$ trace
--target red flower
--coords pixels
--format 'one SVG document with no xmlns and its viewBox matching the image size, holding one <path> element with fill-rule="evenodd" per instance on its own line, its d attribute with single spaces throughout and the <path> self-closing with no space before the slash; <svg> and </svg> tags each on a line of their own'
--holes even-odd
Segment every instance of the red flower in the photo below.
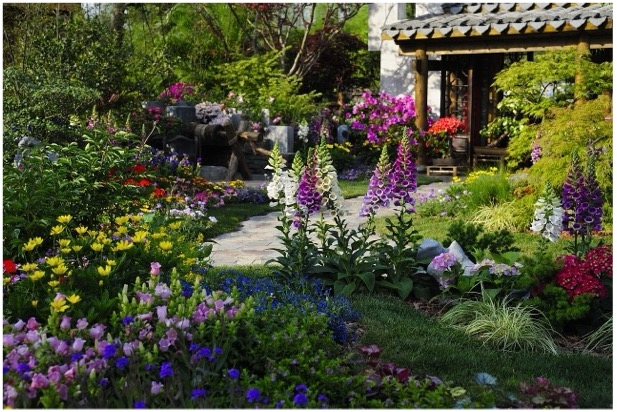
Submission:
<svg viewBox="0 0 617 412">
<path fill-rule="evenodd" d="M 127 178 L 123 183 L 123 185 L 136 185 L 137 183 L 137 181 L 136 180 L 132 178 Z"/>
<path fill-rule="evenodd" d="M 156 188 L 153 193 L 154 197 L 160 198 L 161 197 L 165 196 L 166 192 L 164 189 L 160 188 Z"/>
<path fill-rule="evenodd" d="M 132 167 L 132 171 L 136 174 L 140 174 L 146 171 L 146 166 L 145 166 L 141 164 L 137 164 Z"/>
<path fill-rule="evenodd" d="M 600 278 L 600 273 L 605 273 L 612 278 L 612 251 L 596 248 L 590 250 L 586 255 L 584 260 L 579 259 L 575 256 L 569 255 L 563 257 L 564 265 L 560 271 L 555 275 L 555 283 L 565 289 L 570 299 L 573 300 L 577 295 L 588 293 L 600 298 L 604 298 L 607 294 L 606 288 Z M 603 272 L 609 268 L 610 272 Z"/>
<path fill-rule="evenodd" d="M 139 180 L 137 183 L 138 186 L 143 187 L 147 187 L 151 185 L 151 183 L 149 179 L 144 179 L 146 178 Z"/>
<path fill-rule="evenodd" d="M 443 132 L 447 133 L 448 135 L 453 136 L 458 133 L 462 133 L 466 129 L 466 125 L 462 121 L 455 117 L 442 117 L 444 118 L 439 118 L 436 122 L 432 124 L 428 130 L 428 133 L 437 134 Z"/>
<path fill-rule="evenodd" d="M 10 259 L 4 259 L 3 262 L 3 269 L 4 273 L 15 273 L 17 270 L 15 263 Z"/>
</svg>

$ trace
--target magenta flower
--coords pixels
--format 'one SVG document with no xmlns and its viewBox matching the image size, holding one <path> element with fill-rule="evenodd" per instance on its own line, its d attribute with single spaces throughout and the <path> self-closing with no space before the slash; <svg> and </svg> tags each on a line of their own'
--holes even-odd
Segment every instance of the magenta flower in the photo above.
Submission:
<svg viewBox="0 0 617 412">
<path fill-rule="evenodd" d="M 317 153 L 310 149 L 307 165 L 300 179 L 297 196 L 297 202 L 301 212 L 306 215 L 310 215 L 320 210 L 322 198 L 320 193 L 317 189 L 318 176 L 317 165 Z"/>
</svg>

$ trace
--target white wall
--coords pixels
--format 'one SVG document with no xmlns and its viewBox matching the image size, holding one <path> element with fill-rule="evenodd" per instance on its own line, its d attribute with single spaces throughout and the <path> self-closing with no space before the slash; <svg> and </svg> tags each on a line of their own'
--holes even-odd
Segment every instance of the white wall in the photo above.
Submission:
<svg viewBox="0 0 617 412">
<path fill-rule="evenodd" d="M 380 90 L 392 95 L 409 94 L 413 96 L 415 91 L 414 84 L 414 78 L 412 70 L 412 56 L 402 56 L 394 40 L 381 40 L 381 28 L 390 23 L 406 19 L 405 10 L 405 3 L 370 3 L 369 8 L 369 32 L 368 47 L 369 51 L 381 51 Z M 430 72 L 428 82 L 428 104 L 437 116 L 440 112 L 440 93 L 441 81 L 439 72 Z M 428 13 L 434 13 L 442 10 L 437 3 L 417 3 L 416 8 L 416 16 Z"/>
</svg>

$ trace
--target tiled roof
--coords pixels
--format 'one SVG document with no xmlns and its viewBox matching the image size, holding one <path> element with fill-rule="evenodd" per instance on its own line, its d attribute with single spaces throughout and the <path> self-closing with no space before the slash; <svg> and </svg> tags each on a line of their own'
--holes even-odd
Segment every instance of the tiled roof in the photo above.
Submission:
<svg viewBox="0 0 617 412">
<path fill-rule="evenodd" d="M 444 3 L 442 6 L 443 14 L 429 14 L 393 23 L 382 27 L 382 39 L 405 40 L 499 36 L 507 35 L 604 30 L 612 30 L 612 4 L 589 3 Z"/>
</svg>

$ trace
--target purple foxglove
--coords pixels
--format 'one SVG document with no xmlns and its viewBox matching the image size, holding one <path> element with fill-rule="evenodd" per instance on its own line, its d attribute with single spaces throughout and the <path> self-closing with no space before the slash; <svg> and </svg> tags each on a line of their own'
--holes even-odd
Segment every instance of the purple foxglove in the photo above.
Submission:
<svg viewBox="0 0 617 412">
<path fill-rule="evenodd" d="M 360 212 L 360 216 L 367 216 L 376 212 L 381 207 L 388 207 L 390 202 L 391 194 L 391 188 L 389 178 L 391 169 L 391 165 L 388 158 L 387 148 L 384 144 L 378 163 L 370 180 L 367 192 L 364 197 L 362 207 Z"/>
<path fill-rule="evenodd" d="M 410 212 L 414 211 L 414 200 L 412 193 L 416 191 L 417 186 L 416 177 L 416 165 L 411 150 L 411 145 L 409 136 L 405 132 L 397 149 L 397 157 L 389 176 L 392 189 L 392 196 L 395 206 L 401 206 L 408 205 L 406 209 Z"/>
</svg>

